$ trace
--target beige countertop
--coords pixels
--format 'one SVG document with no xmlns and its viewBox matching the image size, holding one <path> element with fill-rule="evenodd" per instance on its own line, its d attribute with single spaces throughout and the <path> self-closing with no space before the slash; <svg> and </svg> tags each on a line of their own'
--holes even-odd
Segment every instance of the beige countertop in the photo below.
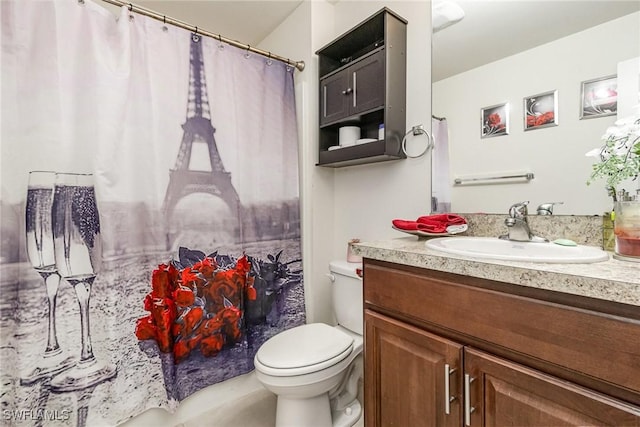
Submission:
<svg viewBox="0 0 640 427">
<path fill-rule="evenodd" d="M 354 253 L 367 258 L 486 279 L 611 301 L 632 305 L 640 306 L 640 263 L 618 260 L 611 258 L 607 261 L 589 264 L 571 264 L 537 263 L 491 260 L 452 255 L 430 249 L 425 246 L 426 240 L 415 237 L 404 237 L 395 239 L 359 243 L 353 245 Z"/>
</svg>

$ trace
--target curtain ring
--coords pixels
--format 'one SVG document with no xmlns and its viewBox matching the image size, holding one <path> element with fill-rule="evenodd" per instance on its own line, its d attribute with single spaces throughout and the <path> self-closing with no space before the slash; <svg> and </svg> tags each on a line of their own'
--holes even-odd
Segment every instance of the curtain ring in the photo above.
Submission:
<svg viewBox="0 0 640 427">
<path fill-rule="evenodd" d="M 200 38 L 198 34 L 198 28 L 196 25 L 195 30 L 196 31 L 192 34 L 192 38 L 193 42 L 198 42 Z"/>
<path fill-rule="evenodd" d="M 222 50 L 224 49 L 224 47 L 221 34 L 218 34 L 219 45 L 218 46 L 219 49 Z"/>
<path fill-rule="evenodd" d="M 163 15 L 163 24 L 167 25 L 166 24 L 166 15 Z"/>
<path fill-rule="evenodd" d="M 247 45 L 247 54 L 246 52 L 245 57 L 246 59 L 250 58 L 250 52 L 249 54 L 251 47 L 250 45 Z"/>
<path fill-rule="evenodd" d="M 132 3 L 129 3 L 129 11 L 132 12 Z"/>
<path fill-rule="evenodd" d="M 266 62 L 268 66 L 272 65 L 273 61 L 272 62 L 271 55 L 272 55 L 271 52 L 268 52 L 268 58 L 267 62 Z"/>
</svg>

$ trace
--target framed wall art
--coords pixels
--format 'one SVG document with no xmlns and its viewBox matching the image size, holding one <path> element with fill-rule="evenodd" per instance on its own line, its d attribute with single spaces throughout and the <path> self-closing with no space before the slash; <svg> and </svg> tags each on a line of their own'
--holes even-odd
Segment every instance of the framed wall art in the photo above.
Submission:
<svg viewBox="0 0 640 427">
<path fill-rule="evenodd" d="M 503 103 L 481 109 L 481 138 L 486 138 L 507 135 L 509 131 L 509 103 Z"/>
<path fill-rule="evenodd" d="M 558 124 L 558 99 L 557 90 L 543 93 L 524 98 L 524 130 L 526 131 L 559 125 Z"/>
<path fill-rule="evenodd" d="M 581 82 L 581 102 L 580 119 L 586 119 L 613 115 L 617 113 L 617 76 L 614 75 Z"/>
</svg>

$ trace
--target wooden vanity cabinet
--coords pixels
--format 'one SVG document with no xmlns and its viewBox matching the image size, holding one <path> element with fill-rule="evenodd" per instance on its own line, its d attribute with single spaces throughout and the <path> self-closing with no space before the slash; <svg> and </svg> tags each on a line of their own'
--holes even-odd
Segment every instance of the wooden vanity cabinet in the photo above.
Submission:
<svg viewBox="0 0 640 427">
<path fill-rule="evenodd" d="M 364 259 L 365 379 L 365 426 L 582 426 L 587 425 L 640 426 L 640 314 L 635 307 L 459 275 Z"/>
</svg>

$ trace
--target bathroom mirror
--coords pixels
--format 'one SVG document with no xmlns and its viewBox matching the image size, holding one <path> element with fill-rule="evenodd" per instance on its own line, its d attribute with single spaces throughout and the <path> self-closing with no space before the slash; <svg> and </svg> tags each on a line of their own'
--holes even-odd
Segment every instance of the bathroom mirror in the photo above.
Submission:
<svg viewBox="0 0 640 427">
<path fill-rule="evenodd" d="M 452 0 L 466 13 L 462 20 L 432 34 L 432 112 L 435 117 L 445 117 L 448 130 L 449 174 L 442 177 L 443 166 L 434 164 L 433 188 L 436 193 L 439 184 L 445 183 L 451 202 L 450 210 L 456 212 L 506 213 L 514 202 L 530 200 L 529 213 L 535 213 L 537 205 L 548 202 L 564 202 L 555 206 L 554 214 L 592 215 L 611 210 L 612 204 L 601 181 L 586 185 L 595 159 L 586 157 L 585 153 L 601 145 L 601 136 L 617 119 L 616 114 L 605 114 L 591 118 L 581 118 L 582 82 L 618 75 L 620 64 L 640 57 L 640 3 L 628 1 L 541 1 Z M 555 124 L 527 130 L 524 117 L 527 99 L 556 94 Z M 495 110 L 505 115 L 508 110 L 508 132 L 487 135 L 482 128 L 481 113 L 488 114 Z M 512 175 L 526 175 L 518 179 L 474 180 Z M 436 9 L 448 0 L 433 0 L 433 14 L 442 13 Z M 434 163 L 438 162 L 437 149 L 442 140 L 435 143 Z M 454 179 L 461 179 L 463 184 L 454 184 Z M 635 74 L 636 88 L 640 77 Z"/>
</svg>

